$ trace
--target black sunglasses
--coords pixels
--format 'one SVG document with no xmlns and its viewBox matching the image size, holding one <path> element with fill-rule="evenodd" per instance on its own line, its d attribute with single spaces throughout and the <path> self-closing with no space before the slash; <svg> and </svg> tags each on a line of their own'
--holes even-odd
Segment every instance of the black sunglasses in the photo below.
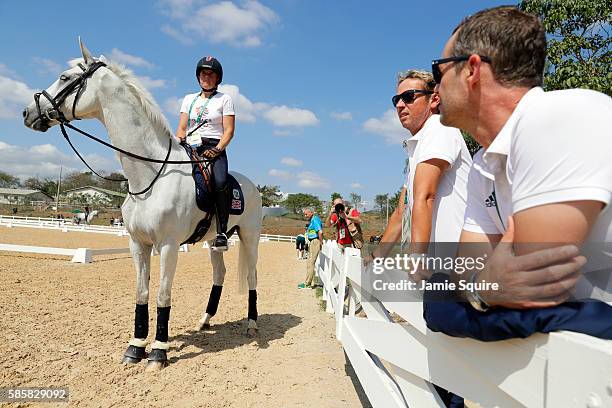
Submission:
<svg viewBox="0 0 612 408">
<path fill-rule="evenodd" d="M 410 89 L 412 90 L 407 90 L 399 94 L 392 97 L 392 102 L 394 107 L 396 107 L 400 99 L 406 104 L 410 104 L 411 103 L 416 99 L 415 95 L 416 93 L 427 94 L 433 94 L 433 92 L 431 91 L 426 90 Z"/>
<path fill-rule="evenodd" d="M 439 66 L 446 63 L 452 62 L 456 62 L 467 61 L 471 55 L 465 55 L 461 56 L 457 56 L 446 58 L 438 59 L 436 60 L 432 60 L 432 72 L 434 80 L 438 85 L 441 82 L 443 74 L 442 73 Z M 479 55 L 480 59 L 484 62 L 491 63 L 491 61 L 489 57 Z"/>
</svg>

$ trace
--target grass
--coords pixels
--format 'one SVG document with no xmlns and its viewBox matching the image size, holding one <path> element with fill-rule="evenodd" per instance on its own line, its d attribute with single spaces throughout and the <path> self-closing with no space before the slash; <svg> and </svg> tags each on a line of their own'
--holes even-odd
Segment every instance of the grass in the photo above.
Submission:
<svg viewBox="0 0 612 408">
<path fill-rule="evenodd" d="M 326 301 L 322 299 L 323 293 L 323 289 L 321 286 L 317 286 L 315 289 L 315 296 L 319 301 L 319 305 L 322 311 L 325 311 L 326 307 Z"/>
</svg>

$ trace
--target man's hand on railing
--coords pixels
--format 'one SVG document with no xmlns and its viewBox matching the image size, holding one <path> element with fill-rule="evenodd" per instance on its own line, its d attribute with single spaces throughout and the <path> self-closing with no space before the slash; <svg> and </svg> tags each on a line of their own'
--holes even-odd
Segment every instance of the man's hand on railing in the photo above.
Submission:
<svg viewBox="0 0 612 408">
<path fill-rule="evenodd" d="M 488 290 L 478 291 L 481 298 L 490 306 L 500 306 L 519 309 L 552 307 L 564 302 L 569 298 L 581 274 L 580 269 L 586 262 L 586 258 L 580 255 L 579 250 L 575 245 L 566 245 L 558 247 L 540 250 L 525 255 L 515 256 L 512 250 L 514 238 L 514 224 L 510 216 L 507 231 L 487 262 L 483 270 L 478 273 L 475 282 L 499 283 L 499 290 Z"/>
</svg>

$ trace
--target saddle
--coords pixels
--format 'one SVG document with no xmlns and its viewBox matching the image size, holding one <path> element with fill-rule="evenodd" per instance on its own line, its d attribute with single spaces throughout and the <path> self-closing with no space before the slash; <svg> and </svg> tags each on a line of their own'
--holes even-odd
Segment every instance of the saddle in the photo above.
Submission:
<svg viewBox="0 0 612 408">
<path fill-rule="evenodd" d="M 194 179 L 196 200 L 196 204 L 201 211 L 205 212 L 206 216 L 200 220 L 191 236 L 186 241 L 180 244 L 193 244 L 200 241 L 206 234 L 210 227 L 215 211 L 215 207 L 213 198 L 214 192 L 212 178 L 212 169 L 201 162 L 192 163 L 192 175 Z M 231 199 L 229 203 L 229 215 L 241 215 L 244 210 L 244 195 L 240 185 L 233 175 L 228 174 L 227 183 L 228 191 L 230 191 Z M 204 159 L 190 145 L 182 144 L 190 160 L 195 161 L 200 161 Z M 231 228 L 228 232 L 228 238 L 234 232 L 235 228 Z"/>
</svg>

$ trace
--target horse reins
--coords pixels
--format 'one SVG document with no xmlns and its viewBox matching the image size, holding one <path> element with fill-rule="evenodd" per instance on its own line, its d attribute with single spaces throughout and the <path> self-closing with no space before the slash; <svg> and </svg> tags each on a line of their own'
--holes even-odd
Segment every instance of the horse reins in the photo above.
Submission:
<svg viewBox="0 0 612 408">
<path fill-rule="evenodd" d="M 150 190 L 161 174 L 167 164 L 192 164 L 197 163 L 202 170 L 208 168 L 214 160 L 205 159 L 197 160 L 168 160 L 172 149 L 172 138 L 169 139 L 168 151 L 164 160 L 153 159 L 142 156 L 126 151 L 100 139 L 70 124 L 70 122 L 61 111 L 59 107 L 65 100 L 78 87 L 72 107 L 72 112 L 73 120 L 80 120 L 75 113 L 77 102 L 83 92 L 87 80 L 99 68 L 107 65 L 101 61 L 97 61 L 87 68 L 79 62 L 78 66 L 84 71 L 82 75 L 62 89 L 54 98 L 45 91 L 33 94 L 38 114 L 37 120 L 46 120 L 47 124 L 52 120 L 58 120 L 62 134 L 72 149 L 82 162 L 97 176 L 106 180 L 120 182 L 129 180 L 124 178 L 120 179 L 113 179 L 102 176 L 91 167 L 77 150 L 72 143 L 65 128 L 65 126 L 105 146 L 125 155 L 141 161 L 156 163 L 161 163 L 162 165 L 154 178 L 147 188 L 139 192 L 135 193 L 131 192 L 128 186 L 128 193 L 134 196 L 143 194 Z M 40 105 L 40 97 L 44 96 L 53 107 L 42 112 Z M 189 135 L 193 133 L 208 121 L 206 119 L 195 128 L 189 132 Z M 204 168 L 200 164 L 207 163 Z"/>
</svg>

